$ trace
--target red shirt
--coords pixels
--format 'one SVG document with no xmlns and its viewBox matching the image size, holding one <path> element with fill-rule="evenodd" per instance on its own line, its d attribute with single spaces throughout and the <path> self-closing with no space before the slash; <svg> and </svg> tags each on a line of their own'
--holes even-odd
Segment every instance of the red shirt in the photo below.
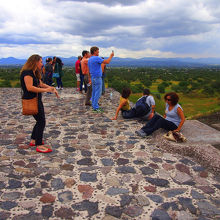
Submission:
<svg viewBox="0 0 220 220">
<path fill-rule="evenodd" d="M 80 74 L 80 60 L 77 60 L 75 64 L 75 72 L 76 74 Z"/>
</svg>

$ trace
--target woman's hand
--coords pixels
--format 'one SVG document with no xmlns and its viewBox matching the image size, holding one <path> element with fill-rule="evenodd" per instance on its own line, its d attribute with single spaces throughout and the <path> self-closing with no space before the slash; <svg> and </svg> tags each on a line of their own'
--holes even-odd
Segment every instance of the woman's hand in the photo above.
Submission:
<svg viewBox="0 0 220 220">
<path fill-rule="evenodd" d="M 111 119 L 112 120 L 117 120 L 117 117 L 116 116 Z"/>
<path fill-rule="evenodd" d="M 49 87 L 45 89 L 47 90 L 45 91 L 55 93 L 56 97 L 59 98 L 59 95 L 57 90 L 55 90 L 57 89 L 53 87 Z"/>
<path fill-rule="evenodd" d="M 55 90 L 55 92 L 54 92 L 57 98 L 61 98 L 60 97 L 57 90 L 54 88 Z"/>
<path fill-rule="evenodd" d="M 60 98 L 60 97 L 57 90 L 55 89 L 57 88 L 51 87 L 53 90 L 52 92 L 55 93 L 56 97 L 59 98 Z"/>
<path fill-rule="evenodd" d="M 175 129 L 175 130 L 172 131 L 174 132 L 179 132 L 179 129 Z"/>
</svg>

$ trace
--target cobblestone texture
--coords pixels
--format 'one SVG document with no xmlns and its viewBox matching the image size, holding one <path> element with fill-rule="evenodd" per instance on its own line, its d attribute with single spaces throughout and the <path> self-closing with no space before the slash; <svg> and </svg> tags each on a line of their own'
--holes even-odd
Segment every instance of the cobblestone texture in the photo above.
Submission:
<svg viewBox="0 0 220 220">
<path fill-rule="evenodd" d="M 135 135 L 135 130 L 140 129 L 143 123 L 139 120 L 123 120 L 120 115 L 117 121 L 112 121 L 120 94 L 108 88 L 105 95 L 100 101 L 105 113 L 93 113 L 91 107 L 85 106 L 84 101 L 85 95 L 76 93 L 75 89 L 65 89 L 60 92 L 61 97 L 58 101 L 53 94 L 43 94 L 43 100 L 45 107 L 47 125 L 44 134 L 44 142 L 53 146 L 53 152 L 49 154 L 40 154 L 35 151 L 35 147 L 29 147 L 30 134 L 35 122 L 31 116 L 21 116 L 21 110 L 20 89 L 0 89 L 0 98 L 1 102 L 0 111 L 0 219 L 75 219 L 79 220 L 88 219 L 138 219 L 142 220 L 155 219 L 220 219 L 220 177 L 210 172 L 206 168 L 191 158 L 165 152 L 149 139 L 141 139 Z M 110 91 L 113 91 L 113 99 L 110 101 Z"/>
</svg>

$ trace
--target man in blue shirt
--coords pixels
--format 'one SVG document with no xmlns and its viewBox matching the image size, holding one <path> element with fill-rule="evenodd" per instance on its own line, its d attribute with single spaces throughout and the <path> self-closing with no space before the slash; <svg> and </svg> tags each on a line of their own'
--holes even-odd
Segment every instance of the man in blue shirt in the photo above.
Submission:
<svg viewBox="0 0 220 220">
<path fill-rule="evenodd" d="M 105 60 L 100 57 L 99 56 L 99 48 L 97 47 L 92 47 L 90 50 L 91 56 L 89 59 L 88 63 L 90 75 L 91 75 L 92 83 L 92 106 L 94 111 L 99 112 L 103 112 L 103 110 L 99 107 L 98 102 L 101 95 L 102 89 L 102 70 L 101 65 L 102 63 L 107 64 L 109 64 L 111 60 L 114 55 L 114 52 L 111 53 L 108 59 Z"/>
</svg>

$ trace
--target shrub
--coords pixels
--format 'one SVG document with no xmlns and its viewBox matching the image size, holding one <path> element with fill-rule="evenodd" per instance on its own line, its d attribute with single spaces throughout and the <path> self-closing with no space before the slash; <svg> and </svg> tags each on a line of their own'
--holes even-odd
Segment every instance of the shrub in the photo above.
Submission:
<svg viewBox="0 0 220 220">
<path fill-rule="evenodd" d="M 161 95 L 158 93 L 155 94 L 156 98 L 160 100 L 161 99 Z"/>
<path fill-rule="evenodd" d="M 159 84 L 157 88 L 159 93 L 165 93 L 165 86 L 163 84 Z"/>
</svg>

